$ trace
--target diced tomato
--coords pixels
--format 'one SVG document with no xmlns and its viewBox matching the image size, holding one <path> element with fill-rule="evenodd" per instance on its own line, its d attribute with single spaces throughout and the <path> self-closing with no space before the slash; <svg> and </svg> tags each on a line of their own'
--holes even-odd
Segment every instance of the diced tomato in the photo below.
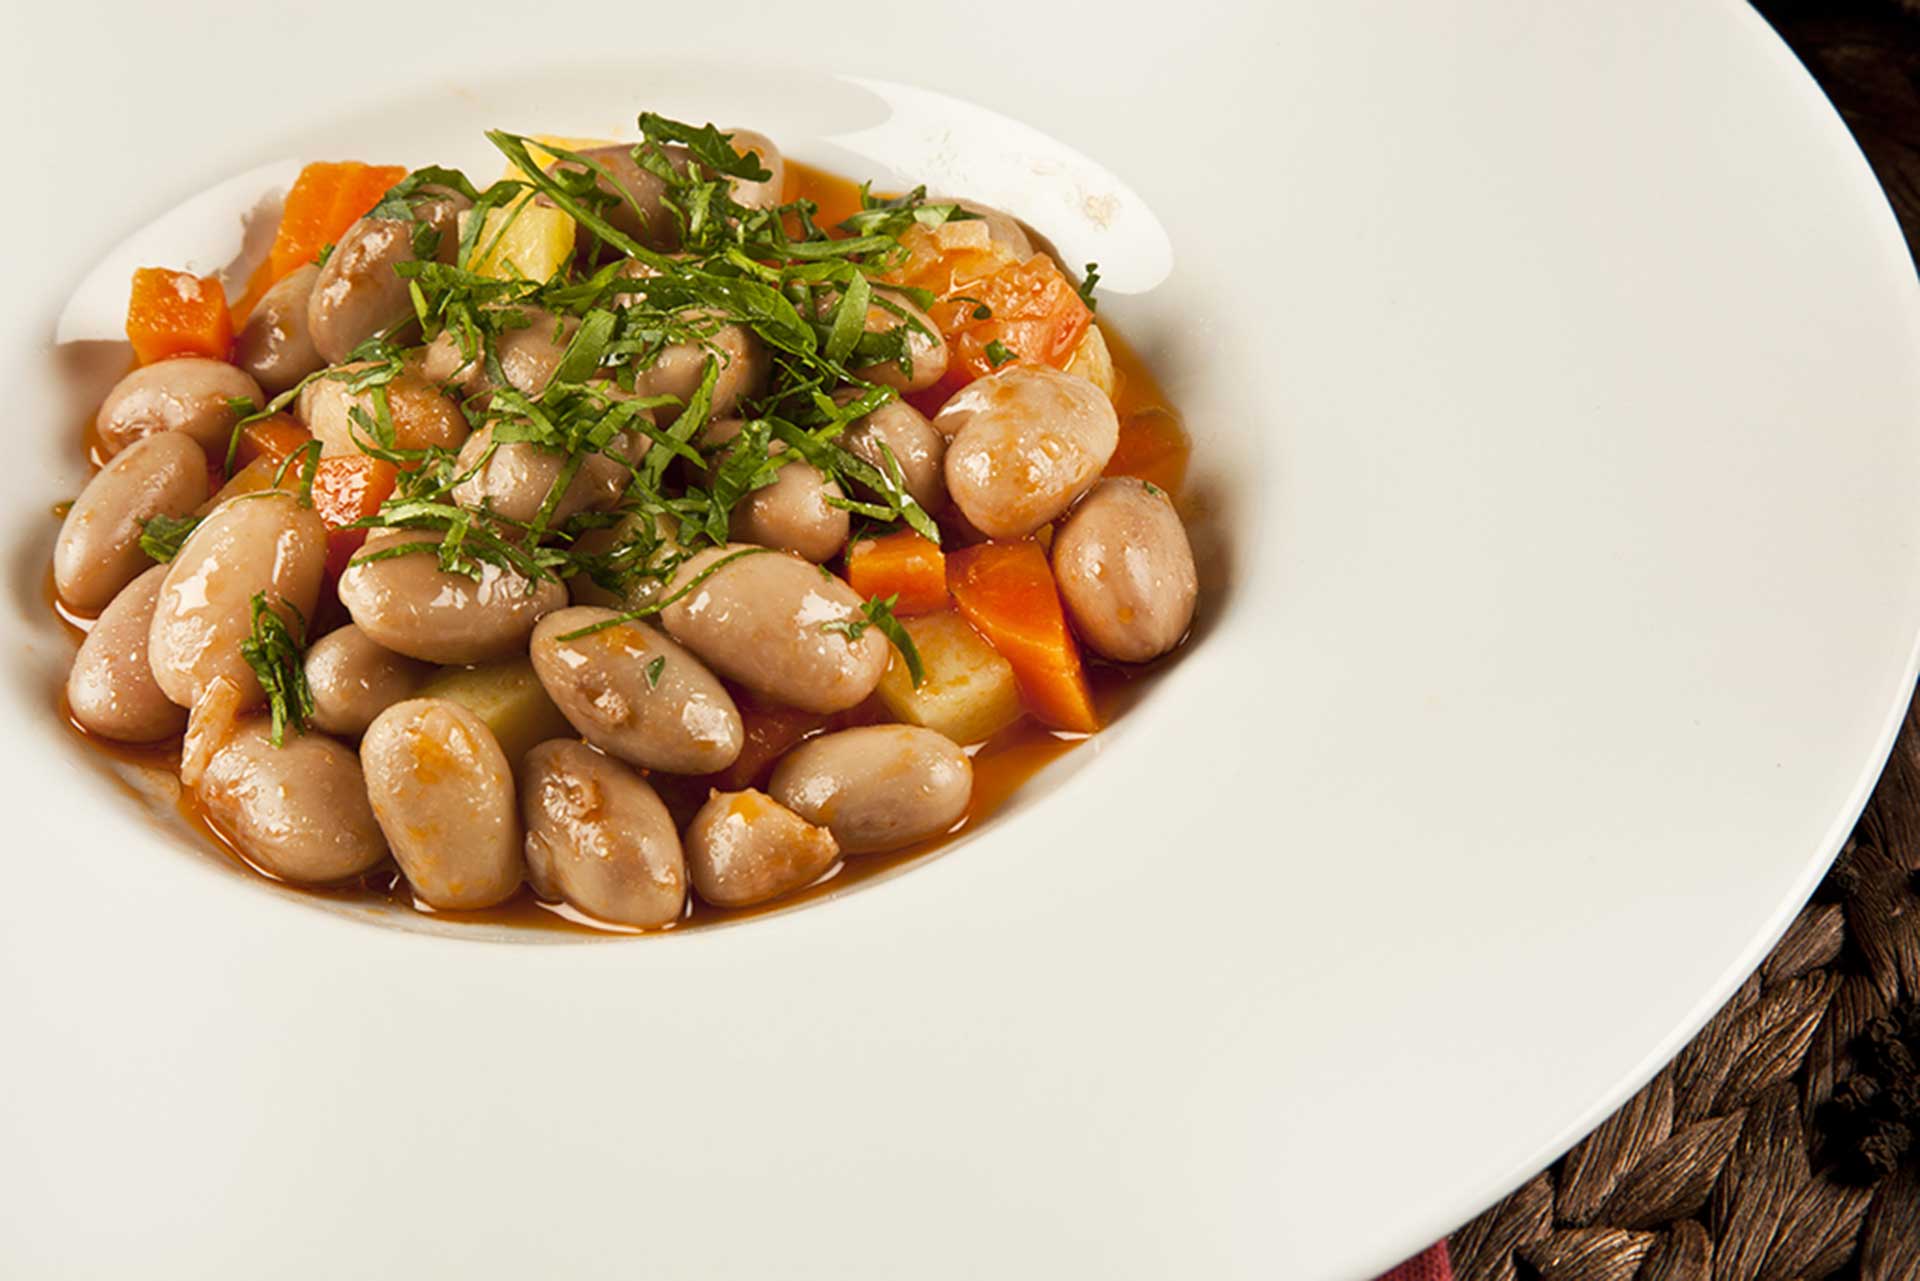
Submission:
<svg viewBox="0 0 1920 1281">
<path fill-rule="evenodd" d="M 957 368 L 970 380 L 990 373 L 1012 361 L 1026 361 L 1064 369 L 1091 321 L 1091 313 L 1073 285 L 1048 256 L 1037 254 L 1025 262 L 1011 264 L 967 286 L 963 296 L 938 300 L 929 312 L 949 341 L 949 374 Z M 984 318 L 976 318 L 982 306 L 991 313 Z"/>
<path fill-rule="evenodd" d="M 1068 628 L 1056 586 L 1044 550 L 1034 542 L 987 542 L 947 554 L 948 583 L 958 610 L 1012 666 L 1025 703 L 1039 720 L 1056 728 L 1085 732 L 1098 730 L 1098 722 L 1077 644 Z"/>
<path fill-rule="evenodd" d="M 1091 321 L 1091 312 L 1073 284 L 1048 255 L 1038 253 L 1022 261 L 991 240 L 981 222 L 958 222 L 936 229 L 914 226 L 900 237 L 909 254 L 906 263 L 889 274 L 890 281 L 927 290 L 937 297 L 929 312 L 950 345 L 949 367 L 940 384 L 912 399 L 917 408 L 938 408 L 956 389 L 1015 360 L 1065 368 Z"/>
<path fill-rule="evenodd" d="M 216 276 L 196 277 L 190 273 L 161 268 L 140 268 L 134 273 L 125 330 L 141 365 L 176 356 L 197 356 L 228 360 L 232 343 L 232 328 L 223 287 Z"/>
<path fill-rule="evenodd" d="M 901 530 L 881 537 L 859 539 L 850 545 L 846 557 L 847 578 L 854 591 L 865 599 L 898 598 L 891 610 L 899 617 L 945 609 L 948 603 L 945 562 L 941 547 L 912 530 Z"/>
</svg>

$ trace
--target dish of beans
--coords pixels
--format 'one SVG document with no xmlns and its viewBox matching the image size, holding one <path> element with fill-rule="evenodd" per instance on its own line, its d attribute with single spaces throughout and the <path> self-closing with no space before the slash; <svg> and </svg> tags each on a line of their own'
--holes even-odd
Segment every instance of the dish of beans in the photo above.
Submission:
<svg viewBox="0 0 1920 1281">
<path fill-rule="evenodd" d="M 210 277 L 156 267 L 134 273 L 126 327 L 137 365 L 108 392 L 86 434 L 93 477 L 65 510 L 50 567 L 55 603 L 80 640 L 62 700 L 70 723 L 94 745 L 177 777 L 180 811 L 220 847 L 267 877 L 329 895 L 385 896 L 431 913 L 647 932 L 797 901 L 921 855 L 982 819 L 1039 766 L 1101 729 L 1122 686 L 1184 643 L 1200 588 L 1179 505 L 1187 437 L 1150 373 L 1096 313 L 1097 266 L 1071 269 L 1036 230 L 991 207 L 919 188 L 892 197 L 784 158 L 769 137 L 642 114 L 637 143 L 490 134 L 505 175 L 484 188 L 456 169 L 309 163 L 285 194 L 266 256 Z"/>
</svg>

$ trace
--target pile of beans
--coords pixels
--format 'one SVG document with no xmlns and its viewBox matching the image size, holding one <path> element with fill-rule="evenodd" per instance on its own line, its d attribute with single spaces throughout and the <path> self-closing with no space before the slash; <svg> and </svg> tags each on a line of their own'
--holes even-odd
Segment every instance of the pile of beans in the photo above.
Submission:
<svg viewBox="0 0 1920 1281">
<path fill-rule="evenodd" d="M 488 563 L 476 574 L 443 568 L 436 533 L 377 529 L 337 580 L 328 570 L 329 530 L 313 507 L 283 487 L 225 495 L 220 465 L 243 407 L 299 387 L 291 410 L 328 458 L 360 451 L 351 355 L 367 337 L 405 324 L 412 307 L 400 274 L 419 242 L 409 223 L 363 217 L 324 261 L 284 277 L 255 307 L 235 343 L 233 362 L 182 356 L 135 369 L 110 391 L 96 417 L 103 464 L 68 511 L 52 558 L 56 591 L 73 612 L 98 615 L 77 652 L 65 692 L 73 720 L 93 736 L 133 745 L 182 740 L 180 774 L 208 817 L 251 864 L 290 883 L 322 885 L 354 879 L 392 858 L 420 904 L 436 910 L 479 910 L 531 889 L 603 922 L 650 929 L 682 919 L 691 895 L 720 908 L 759 904 L 811 885 L 844 858 L 894 850 L 944 834 L 967 812 L 974 781 L 968 750 L 929 728 L 873 723 L 813 735 L 784 753 L 761 789 L 716 790 L 681 824 L 655 789 L 660 776 L 716 775 L 739 759 L 747 736 L 737 696 L 826 716 L 866 705 L 888 667 L 891 647 L 847 582 L 822 568 L 845 552 L 851 528 L 840 485 L 805 462 L 790 462 L 731 511 L 730 541 L 686 556 L 659 592 L 672 603 L 643 619 L 586 578 L 535 581 Z M 968 384 L 930 418 L 900 398 L 878 407 L 845 434 L 845 448 L 872 463 L 893 459 L 912 498 L 965 539 L 1021 540 L 1047 529 L 1061 600 L 1080 642 L 1112 662 L 1142 663 L 1176 647 L 1193 617 L 1197 581 L 1185 531 L 1168 495 L 1136 480 L 1102 477 L 1119 437 L 1114 405 L 1094 383 L 1043 365 L 1018 363 Z M 414 347 L 387 393 L 398 448 L 455 451 L 465 477 L 452 498 L 477 514 L 528 522 L 549 496 L 564 460 L 554 451 L 476 431 L 468 410 L 504 385 L 537 397 L 558 366 L 577 320 L 539 313 L 501 338 L 494 365 L 466 359 L 448 336 Z M 722 362 L 700 451 L 718 452 L 743 429 L 742 409 L 767 388 L 770 352 L 750 327 L 733 323 L 662 352 L 632 394 L 692 396 L 710 354 Z M 571 732 L 538 741 L 516 759 L 469 706 L 421 692 L 436 671 L 523 657 Z M 245 653 L 263 595 L 279 616 L 315 621 L 302 659 L 313 708 L 307 730 L 275 736 L 260 679 Z M 619 459 L 594 454 L 574 474 L 551 518 L 617 509 L 627 473 Z M 946 341 L 929 322 L 915 328 L 911 376 L 890 364 L 859 373 L 904 393 L 932 387 L 947 369 Z M 169 563 L 154 564 L 141 543 L 148 520 L 203 517 Z M 619 147 L 597 153 L 640 205 L 659 202 L 658 182 Z M 755 136 L 772 181 L 734 184 L 741 204 L 771 203 L 781 190 L 779 152 Z M 416 214 L 449 234 L 467 200 L 449 191 Z M 926 316 L 903 295 L 870 328 Z M 996 236 L 1027 238 L 1017 222 L 993 213 Z M 651 444 L 636 432 L 620 446 L 631 463 Z"/>
</svg>

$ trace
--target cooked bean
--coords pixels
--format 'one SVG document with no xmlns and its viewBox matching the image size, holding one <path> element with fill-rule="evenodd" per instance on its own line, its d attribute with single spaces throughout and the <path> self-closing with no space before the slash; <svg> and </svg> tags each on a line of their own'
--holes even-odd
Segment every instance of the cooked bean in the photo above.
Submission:
<svg viewBox="0 0 1920 1281">
<path fill-rule="evenodd" d="M 666 630 L 718 672 L 778 702 L 803 710 L 826 713 L 852 708 L 874 691 L 889 659 L 888 643 L 877 629 L 867 626 L 860 598 L 843 581 L 790 553 L 732 544 L 699 552 L 683 563 L 671 584 L 671 592 L 685 592 L 659 615 Z"/>
<path fill-rule="evenodd" d="M 650 785 L 626 766 L 574 740 L 552 740 L 535 747 L 525 758 L 520 785 L 525 857 L 530 883 L 541 898 L 562 900 L 601 920 L 643 928 L 661 927 L 681 917 L 687 890 L 687 869 L 673 819 Z"/>
<path fill-rule="evenodd" d="M 570 640 L 564 637 L 618 618 L 614 610 L 574 606 L 546 616 L 534 629 L 529 655 L 543 686 L 572 726 L 596 747 L 638 766 L 681 774 L 706 774 L 726 768 L 738 755 L 745 735 L 738 709 L 721 683 L 687 650 L 652 627 L 631 619 Z"/>
<path fill-rule="evenodd" d="M 839 553 L 845 545 L 850 528 L 849 512 L 827 500 L 845 498 L 841 488 L 809 463 L 797 459 L 780 467 L 772 484 L 751 491 L 732 508 L 729 531 L 733 540 L 791 551 L 815 563 L 823 563 Z M 711 425 L 703 439 L 704 447 L 714 447 L 735 439 L 743 425 L 740 419 L 726 419 Z M 768 451 L 775 455 L 786 452 L 785 442 L 774 441 Z"/>
<path fill-rule="evenodd" d="M 943 469 L 951 500 L 974 526 L 992 538 L 1023 538 L 1065 511 L 1098 477 L 1118 443 L 1118 422 L 1111 401 L 1090 382 L 1044 366 L 1016 365 L 974 381 L 949 400 L 932 425 L 950 440 Z"/>
<path fill-rule="evenodd" d="M 96 735 L 122 742 L 145 743 L 173 737 L 185 728 L 186 711 L 166 697 L 155 681 L 148 658 L 150 623 L 167 567 L 155 565 L 123 588 L 101 614 L 78 649 L 66 685 L 67 701 L 75 722 Z"/>
<path fill-rule="evenodd" d="M 358 409 L 370 423 L 379 423 L 373 387 L 355 392 L 347 378 L 375 367 L 369 362 L 343 366 L 303 386 L 295 403 L 296 415 L 321 444 L 323 456 L 350 456 L 363 453 L 362 444 L 376 445 L 373 432 L 356 420 L 353 410 Z M 394 435 L 393 448 L 417 451 L 431 446 L 456 450 L 469 435 L 469 423 L 459 407 L 414 367 L 406 367 L 384 385 Z"/>
<path fill-rule="evenodd" d="M 260 299 L 235 337 L 234 363 L 258 381 L 270 396 L 285 391 L 327 364 L 314 346 L 308 324 L 308 305 L 321 269 L 312 263 L 301 266 L 271 286 Z"/>
<path fill-rule="evenodd" d="M 509 386 L 531 398 L 543 393 L 578 328 L 579 320 L 570 316 L 559 316 L 535 306 L 499 308 L 503 327 L 491 340 L 489 345 Z M 451 327 L 437 336 L 425 351 L 420 373 L 434 384 L 454 386 L 464 396 L 480 396 L 496 389 L 478 350 L 470 359 L 462 348 L 459 334 Z"/>
<path fill-rule="evenodd" d="M 396 652 L 431 663 L 468 665 L 520 654 L 537 620 L 565 603 L 565 589 L 557 582 L 542 579 L 531 586 L 519 574 L 482 561 L 479 579 L 440 570 L 436 553 L 440 537 L 424 531 L 377 531 L 341 576 L 337 592 L 357 626 L 374 642 Z M 376 552 L 402 545 L 417 547 L 417 552 L 375 560 L 366 559 Z"/>
<path fill-rule="evenodd" d="M 1110 478 L 1095 485 L 1058 530 L 1052 545 L 1052 565 L 1063 603 L 1077 633 L 1099 654 L 1121 662 L 1143 662 L 1167 652 L 1177 645 L 1191 623 L 1197 596 L 1196 568 L 1185 528 L 1165 491 L 1135 478 Z"/>
<path fill-rule="evenodd" d="M 746 325 L 705 323 L 700 338 L 671 344 L 662 349 L 652 365 L 636 373 L 633 394 L 639 397 L 672 395 L 684 405 L 699 387 L 709 357 L 718 363 L 710 415 L 720 419 L 732 413 L 743 400 L 765 391 L 772 364 L 764 343 Z M 656 412 L 659 421 L 670 422 L 679 410 L 669 407 Z"/>
<path fill-rule="evenodd" d="M 876 290 L 865 320 L 867 333 L 886 333 L 899 329 L 904 329 L 907 357 L 905 369 L 897 359 L 876 363 L 853 371 L 857 376 L 906 392 L 920 391 L 933 386 L 946 372 L 949 361 L 948 346 L 938 327 L 926 313 L 904 296 L 889 290 Z"/>
<path fill-rule="evenodd" d="M 917 409 L 903 400 L 893 399 L 851 423 L 841 437 L 842 446 L 886 475 L 892 476 L 886 454 L 891 453 L 909 494 L 928 513 L 938 513 L 949 504 L 943 469 L 947 441 Z M 835 399 L 843 403 L 857 393 L 849 390 L 837 394 Z M 862 496 L 882 498 L 878 493 Z"/>
<path fill-rule="evenodd" d="M 266 400 L 258 383 L 243 371 L 223 361 L 194 357 L 175 357 L 141 367 L 126 375 L 106 396 L 96 418 L 97 431 L 107 455 L 115 455 L 143 437 L 166 431 L 178 431 L 194 439 L 210 455 L 224 456 L 233 427 L 245 411 L 239 402 L 261 405 Z"/>
<path fill-rule="evenodd" d="M 297 883 L 319 884 L 339 881 L 367 871 L 385 859 L 388 849 L 371 807 L 359 760 L 351 750 L 322 734 L 285 735 L 282 747 L 272 746 L 269 721 L 264 716 L 241 723 L 213 755 L 196 789 L 204 810 L 249 861 L 278 878 Z"/>
<path fill-rule="evenodd" d="M 966 754 L 947 737 L 932 730 L 906 725 L 874 725 L 845 730 L 810 739 L 791 750 L 774 770 L 768 789 L 773 798 L 811 823 L 828 828 L 843 852 L 850 854 L 893 850 L 946 831 L 965 813 L 972 791 L 972 763 Z"/>
<path fill-rule="evenodd" d="M 620 197 L 603 211 L 603 216 L 618 230 L 651 248 L 669 250 L 679 246 L 679 225 L 663 201 L 668 187 L 662 178 L 639 165 L 633 158 L 634 143 L 621 143 L 581 149 L 580 153 L 613 177 L 596 176 L 599 191 Z M 735 151 L 757 153 L 762 168 L 771 172 L 767 180 L 730 179 L 731 195 L 735 202 L 747 208 L 766 208 L 779 203 L 784 179 L 784 164 L 780 151 L 763 135 L 747 130 L 734 130 L 732 134 Z M 686 174 L 692 155 L 682 146 L 670 143 L 661 148 L 677 173 Z M 559 160 L 547 166 L 550 171 L 580 171 L 582 167 L 571 160 Z M 591 243 L 591 232 L 581 227 L 581 244 Z"/>
<path fill-rule="evenodd" d="M 513 776 L 501 748 L 479 718 L 461 705 L 444 699 L 422 698 L 396 703 L 377 716 L 362 738 L 360 758 L 373 811 L 398 864 L 417 896 L 431 907 L 446 910 L 473 910 L 498 904 L 515 892 L 525 873 Z"/>
<path fill-rule="evenodd" d="M 682 550 L 677 540 L 677 522 L 670 516 L 629 512 L 614 526 L 586 531 L 577 538 L 572 548 L 584 557 L 608 558 L 602 569 L 611 575 L 618 591 L 595 580 L 589 572 L 577 573 L 567 581 L 570 600 L 577 605 L 609 606 L 626 612 L 646 605 L 660 595 Z M 654 520 L 652 539 L 643 540 L 640 534 L 646 521 Z"/>
<path fill-rule="evenodd" d="M 406 279 L 396 273 L 397 264 L 415 259 L 415 234 L 424 222 L 437 238 L 433 255 L 440 262 L 453 262 L 458 250 L 457 217 L 472 204 L 461 194 L 445 190 L 414 205 L 413 219 L 376 219 L 363 216 L 345 231 L 316 278 L 309 302 L 308 325 L 313 345 L 327 363 L 340 363 L 365 339 L 408 320 L 414 314 Z"/>
<path fill-rule="evenodd" d="M 704 900 L 719 907 L 748 906 L 777 898 L 811 884 L 838 860 L 839 850 L 831 831 L 811 824 L 760 791 L 750 790 L 727 793 L 714 791 L 690 823 L 685 836 L 685 852 L 694 887 Z"/>
<path fill-rule="evenodd" d="M 181 517 L 193 512 L 208 496 L 207 458 L 193 439 L 179 432 L 164 432 L 144 438 L 116 455 L 87 484 L 69 510 L 55 544 L 53 562 L 56 587 L 62 599 L 81 611 L 99 611 L 152 562 L 139 544 L 144 522 L 157 515 Z"/>
<path fill-rule="evenodd" d="M 349 623 L 316 640 L 306 653 L 305 674 L 314 702 L 313 726 L 328 733 L 350 738 L 360 735 L 383 710 L 408 698 L 432 670 L 429 666 L 377 645 L 355 624 Z"/>
<path fill-rule="evenodd" d="M 189 537 L 168 568 L 155 609 L 150 638 L 150 659 L 156 680 L 170 699 L 190 709 L 211 680 L 224 675 L 242 691 L 242 705 L 251 706 L 263 696 L 260 686 L 240 647 L 252 634 L 251 597 L 261 593 L 278 614 L 296 610 L 302 618 L 312 618 L 325 566 L 327 531 L 319 515 L 285 491 L 266 491 L 233 499 L 214 511 Z"/>
<path fill-rule="evenodd" d="M 470 436 L 457 457 L 456 474 L 465 477 L 451 493 L 457 503 L 478 510 L 484 507 L 511 521 L 531 522 L 547 499 L 566 462 L 566 454 L 528 441 L 510 441 L 494 446 L 492 423 Z M 629 469 L 616 459 L 597 452 L 585 455 L 546 523 L 551 528 L 580 511 L 603 509 L 615 505 L 631 476 Z M 652 442 L 644 434 L 630 433 L 617 438 L 616 448 L 636 460 Z"/>
</svg>

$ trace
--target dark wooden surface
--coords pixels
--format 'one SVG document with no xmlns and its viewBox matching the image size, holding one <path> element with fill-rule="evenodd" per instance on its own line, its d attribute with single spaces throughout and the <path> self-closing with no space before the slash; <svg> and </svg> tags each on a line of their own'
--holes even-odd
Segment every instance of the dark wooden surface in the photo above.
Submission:
<svg viewBox="0 0 1920 1281">
<path fill-rule="evenodd" d="M 1815 76 L 1856 137 L 1884 187 L 1912 247 L 1920 245 L 1920 0 L 1772 0 L 1757 6 Z"/>
</svg>

